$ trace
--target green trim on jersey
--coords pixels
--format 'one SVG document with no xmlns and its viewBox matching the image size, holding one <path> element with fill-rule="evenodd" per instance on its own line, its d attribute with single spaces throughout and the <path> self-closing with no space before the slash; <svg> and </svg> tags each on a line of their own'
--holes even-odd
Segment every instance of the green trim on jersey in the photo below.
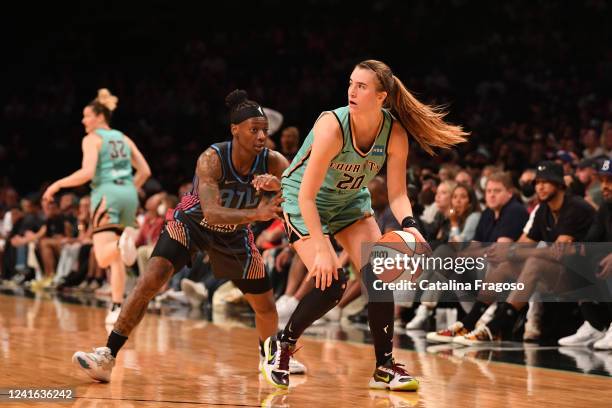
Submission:
<svg viewBox="0 0 612 408">
<path fill-rule="evenodd" d="M 95 133 L 101 137 L 102 141 L 102 145 L 98 154 L 98 159 L 95 174 L 92 181 L 91 186 L 94 189 L 103 184 L 112 183 L 124 184 L 133 183 L 133 178 L 131 160 L 131 149 L 124 136 L 120 131 L 113 129 L 96 129 Z"/>
</svg>

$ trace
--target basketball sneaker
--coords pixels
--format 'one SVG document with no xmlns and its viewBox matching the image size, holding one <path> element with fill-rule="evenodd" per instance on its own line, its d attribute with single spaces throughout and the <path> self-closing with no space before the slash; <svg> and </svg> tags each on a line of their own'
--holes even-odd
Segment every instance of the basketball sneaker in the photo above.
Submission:
<svg viewBox="0 0 612 408">
<path fill-rule="evenodd" d="M 118 243 L 118 247 L 120 251 L 121 257 L 125 265 L 132 266 L 136 261 L 137 255 L 137 251 L 135 243 L 138 235 L 138 231 L 132 227 L 126 227 L 122 233 L 119 239 Z"/>
<path fill-rule="evenodd" d="M 404 368 L 403 364 L 395 363 L 394 359 L 390 358 L 386 363 L 376 368 L 369 383 L 369 388 L 374 389 L 387 389 L 393 391 L 417 391 L 419 387 L 419 381 L 407 373 Z"/>
<path fill-rule="evenodd" d="M 572 335 L 564 337 L 558 340 L 558 344 L 561 346 L 581 346 L 588 347 L 592 345 L 596 342 L 604 337 L 605 333 L 596 329 L 587 321 L 585 321 L 582 326 L 578 329 L 576 333 Z"/>
<path fill-rule="evenodd" d="M 306 366 L 295 358 L 296 357 L 291 356 L 289 363 L 289 370 L 290 374 L 294 374 L 299 375 L 306 374 L 307 370 Z M 259 347 L 260 354 L 259 367 L 259 371 L 261 371 L 265 360 L 265 356 L 263 350 Z"/>
<path fill-rule="evenodd" d="M 290 373 L 289 368 L 289 362 L 292 355 L 295 351 L 295 345 L 287 342 L 282 342 L 275 337 L 277 336 L 272 336 L 265 340 L 264 345 L 264 350 L 265 354 L 264 361 L 262 368 L 262 373 L 267 382 L 278 388 L 287 389 L 289 385 L 289 377 Z"/>
<path fill-rule="evenodd" d="M 426 306 L 426 305 L 422 304 L 417 308 L 415 315 L 411 321 L 406 324 L 406 330 L 424 330 L 427 326 L 428 319 L 433 315 L 434 311 Z"/>
<path fill-rule="evenodd" d="M 457 321 L 451 325 L 447 328 L 436 332 L 431 332 L 427 333 L 426 338 L 429 341 L 445 343 L 451 343 L 455 337 L 460 336 L 464 336 L 470 332 L 466 329 L 461 321 Z"/>
<path fill-rule="evenodd" d="M 454 336 L 453 343 L 469 346 L 488 344 L 492 342 L 496 342 L 501 341 L 501 335 L 492 333 L 487 325 L 481 325 L 474 330 L 463 336 Z"/>
<path fill-rule="evenodd" d="M 111 373 L 115 363 L 115 359 L 111 354 L 109 347 L 100 347 L 94 349 L 93 353 L 89 353 L 78 351 L 73 355 L 72 360 L 77 365 L 93 379 L 102 382 L 109 382 L 111 377 Z"/>
<path fill-rule="evenodd" d="M 612 350 L 612 322 L 604 336 L 593 344 L 594 348 L 598 350 Z"/>
</svg>

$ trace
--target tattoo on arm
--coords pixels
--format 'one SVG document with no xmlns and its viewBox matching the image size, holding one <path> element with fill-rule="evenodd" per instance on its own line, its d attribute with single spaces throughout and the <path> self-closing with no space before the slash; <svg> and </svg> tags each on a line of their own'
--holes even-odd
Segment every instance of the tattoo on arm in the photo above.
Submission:
<svg viewBox="0 0 612 408">
<path fill-rule="evenodd" d="M 196 172 L 199 180 L 198 191 L 202 210 L 207 222 L 212 225 L 219 224 L 241 224 L 255 221 L 256 209 L 239 209 L 227 208 L 222 205 L 220 201 L 220 194 L 218 185 L 218 181 L 221 177 L 222 173 L 221 162 L 219 157 L 213 149 L 209 148 L 202 154 L 198 160 Z"/>
</svg>

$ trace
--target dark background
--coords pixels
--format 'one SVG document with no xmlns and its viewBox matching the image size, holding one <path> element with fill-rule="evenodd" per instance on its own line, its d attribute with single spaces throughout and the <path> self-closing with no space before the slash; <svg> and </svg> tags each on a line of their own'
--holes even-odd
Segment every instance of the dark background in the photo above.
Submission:
<svg viewBox="0 0 612 408">
<path fill-rule="evenodd" d="M 544 158 L 533 145 L 548 143 L 550 138 L 580 150 L 580 135 L 590 126 L 600 129 L 603 122 L 612 118 L 612 90 L 611 3 L 606 1 L 518 1 L 504 2 L 440 1 L 302 1 L 224 2 L 214 5 L 152 0 L 146 3 L 93 2 L 40 4 L 31 1 L 3 7 L 3 54 L 0 103 L 0 183 L 16 187 L 22 193 L 39 190 L 41 184 L 66 175 L 80 167 L 83 129 L 80 123 L 82 108 L 95 97 L 98 88 L 107 87 L 120 98 L 113 125 L 134 139 L 151 165 L 154 175 L 168 191 L 175 191 L 181 181 L 192 178 L 196 156 L 210 144 L 229 137 L 224 96 L 236 87 L 245 88 L 253 99 L 284 114 L 284 126 L 297 125 L 304 138 L 320 112 L 346 104 L 347 79 L 354 65 L 365 58 L 383 59 L 422 101 L 449 105 L 449 120 L 461 124 L 473 133 L 470 143 L 432 159 L 417 153 L 411 163 L 457 162 L 466 167 L 480 167 L 485 163 L 500 163 L 515 172 Z"/>
</svg>

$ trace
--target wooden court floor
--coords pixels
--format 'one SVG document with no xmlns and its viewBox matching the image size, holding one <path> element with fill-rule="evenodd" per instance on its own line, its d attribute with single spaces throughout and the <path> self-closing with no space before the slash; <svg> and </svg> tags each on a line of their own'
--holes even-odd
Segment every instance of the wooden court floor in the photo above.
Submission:
<svg viewBox="0 0 612 408">
<path fill-rule="evenodd" d="M 46 300 L 0 295 L 0 387 L 53 388 L 74 388 L 76 400 L 58 403 L 44 402 L 17 403 L 0 399 L 0 408 L 16 406 L 63 407 L 186 407 L 194 406 L 245 407 L 275 406 L 290 407 L 525 407 L 545 406 L 566 407 L 610 407 L 612 399 L 612 378 L 465 358 L 459 359 L 402 350 L 396 351 L 396 358 L 406 363 L 407 369 L 422 381 L 418 393 L 393 393 L 368 390 L 366 385 L 373 368 L 372 346 L 338 341 L 303 340 L 297 356 L 310 369 L 306 376 L 292 376 L 292 385 L 288 391 L 277 391 L 259 377 L 256 334 L 253 328 L 213 324 L 205 321 L 179 320 L 148 314 L 120 353 L 110 385 L 94 383 L 70 362 L 75 350 L 85 350 L 105 344 L 107 333 L 103 323 L 105 315 L 104 309 Z"/>
</svg>

